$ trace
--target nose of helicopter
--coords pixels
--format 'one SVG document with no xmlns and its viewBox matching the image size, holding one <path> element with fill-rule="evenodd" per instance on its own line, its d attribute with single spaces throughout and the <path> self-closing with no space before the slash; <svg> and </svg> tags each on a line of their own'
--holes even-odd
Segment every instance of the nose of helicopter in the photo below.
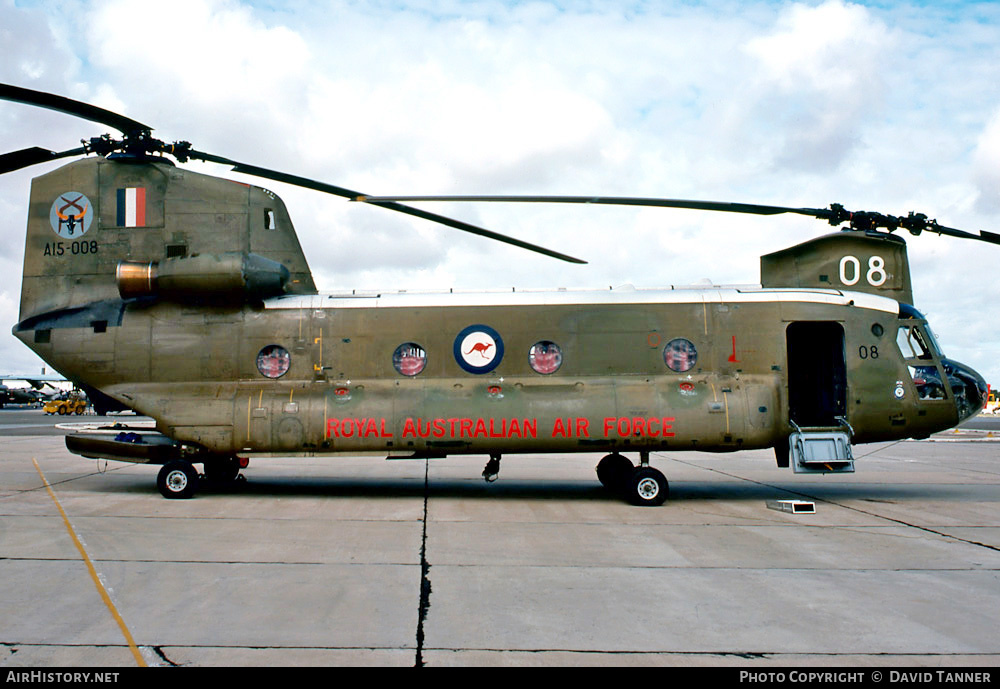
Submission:
<svg viewBox="0 0 1000 689">
<path fill-rule="evenodd" d="M 978 413 L 985 406 L 987 391 L 987 385 L 984 378 L 972 368 L 949 359 L 945 358 L 942 363 L 952 389 L 960 422 Z"/>
</svg>

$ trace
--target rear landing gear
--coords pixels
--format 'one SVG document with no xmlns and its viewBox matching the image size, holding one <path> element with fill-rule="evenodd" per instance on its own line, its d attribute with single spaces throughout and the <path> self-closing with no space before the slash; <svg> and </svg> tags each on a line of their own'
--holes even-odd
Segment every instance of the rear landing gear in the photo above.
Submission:
<svg viewBox="0 0 1000 689">
<path fill-rule="evenodd" d="M 192 497 L 197 489 L 199 475 L 193 464 L 185 460 L 172 460 L 163 465 L 158 474 L 157 481 L 157 486 L 161 494 L 167 499 L 186 499 Z"/>
<path fill-rule="evenodd" d="M 222 486 L 229 486 L 236 482 L 240 477 L 241 462 L 239 458 L 235 456 L 218 456 L 210 459 L 206 459 L 204 463 L 205 477 L 209 482 Z"/>
<path fill-rule="evenodd" d="M 658 506 L 663 504 L 667 498 L 669 490 L 668 482 L 662 472 L 648 465 L 648 452 L 641 453 L 641 464 L 637 467 L 622 455 L 615 453 L 604 456 L 597 466 L 598 479 L 611 492 L 622 496 L 630 504 L 642 506 Z"/>
<path fill-rule="evenodd" d="M 235 456 L 213 455 L 204 457 L 204 476 L 200 475 L 192 462 L 187 459 L 172 459 L 162 466 L 157 477 L 157 486 L 161 494 L 167 499 L 189 499 L 197 492 L 201 479 L 215 488 L 224 488 L 231 487 L 244 479 L 239 471 L 246 467 L 248 462 Z"/>
</svg>

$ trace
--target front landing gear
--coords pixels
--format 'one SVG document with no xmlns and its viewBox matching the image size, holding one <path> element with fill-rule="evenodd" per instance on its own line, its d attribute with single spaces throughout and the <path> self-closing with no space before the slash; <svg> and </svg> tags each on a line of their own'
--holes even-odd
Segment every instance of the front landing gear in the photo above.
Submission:
<svg viewBox="0 0 1000 689">
<path fill-rule="evenodd" d="M 602 458 L 596 468 L 598 478 L 604 487 L 613 493 L 618 493 L 623 490 L 629 476 L 635 467 L 630 460 L 618 453 L 613 453 Z"/>
<path fill-rule="evenodd" d="M 664 475 L 657 469 L 647 466 L 635 467 L 626 484 L 625 497 L 632 505 L 639 505 L 658 506 L 664 503 L 668 495 L 668 483 Z"/>
<path fill-rule="evenodd" d="M 642 451 L 640 466 L 636 467 L 625 456 L 615 453 L 605 456 L 597 466 L 598 479 L 610 492 L 620 495 L 630 504 L 642 506 L 658 506 L 663 504 L 667 498 L 669 490 L 667 481 L 662 472 L 648 465 L 648 452 Z"/>
</svg>

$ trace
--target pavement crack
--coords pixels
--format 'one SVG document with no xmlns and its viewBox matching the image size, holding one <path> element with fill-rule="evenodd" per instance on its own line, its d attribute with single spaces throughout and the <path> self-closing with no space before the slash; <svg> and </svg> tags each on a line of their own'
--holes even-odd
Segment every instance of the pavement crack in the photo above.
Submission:
<svg viewBox="0 0 1000 689">
<path fill-rule="evenodd" d="M 163 650 L 163 648 L 159 646 L 152 646 L 151 648 L 159 658 L 163 660 L 167 664 L 172 667 L 179 667 L 179 665 L 168 658 Z"/>
<path fill-rule="evenodd" d="M 424 625 L 430 604 L 431 585 L 429 575 L 430 565 L 426 556 L 428 510 L 429 494 L 429 460 L 425 460 L 424 495 L 422 536 L 421 540 L 420 559 L 421 575 L 418 614 L 418 622 L 416 634 L 416 644 L 415 667 L 424 667 L 423 655 L 424 637 Z"/>
</svg>

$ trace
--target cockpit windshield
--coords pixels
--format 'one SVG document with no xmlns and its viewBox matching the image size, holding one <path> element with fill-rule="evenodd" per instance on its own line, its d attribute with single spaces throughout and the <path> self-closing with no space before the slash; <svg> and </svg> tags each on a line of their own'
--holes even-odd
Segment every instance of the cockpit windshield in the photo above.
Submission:
<svg viewBox="0 0 1000 689">
<path fill-rule="evenodd" d="M 911 306 L 900 304 L 900 324 L 897 332 L 896 343 L 902 355 L 908 362 L 908 368 L 920 400 L 939 400 L 948 399 L 942 375 L 934 361 L 942 358 L 939 347 L 922 314 Z"/>
<path fill-rule="evenodd" d="M 928 344 L 930 345 L 932 349 L 940 358 L 944 358 L 944 354 L 940 347 L 936 337 L 929 325 L 925 325 L 923 328 L 924 333 L 926 336 Z"/>
<path fill-rule="evenodd" d="M 902 355 L 907 361 L 907 366 L 920 401 L 937 401 L 949 399 L 945 383 L 949 388 L 960 421 L 972 416 L 983 408 L 987 391 L 985 380 L 971 368 L 945 358 L 924 316 L 909 304 L 899 303 L 899 323 L 896 342 Z M 941 364 L 936 366 L 935 360 Z"/>
<path fill-rule="evenodd" d="M 897 334 L 897 345 L 905 359 L 916 359 L 929 360 L 933 358 L 933 352 L 937 351 L 936 344 L 922 329 L 914 325 L 900 325 Z"/>
<path fill-rule="evenodd" d="M 928 360 L 936 357 L 943 358 L 943 353 L 923 314 L 910 305 L 901 303 L 899 307 L 899 319 L 905 323 L 900 325 L 897 335 L 897 345 L 904 358 Z"/>
</svg>

